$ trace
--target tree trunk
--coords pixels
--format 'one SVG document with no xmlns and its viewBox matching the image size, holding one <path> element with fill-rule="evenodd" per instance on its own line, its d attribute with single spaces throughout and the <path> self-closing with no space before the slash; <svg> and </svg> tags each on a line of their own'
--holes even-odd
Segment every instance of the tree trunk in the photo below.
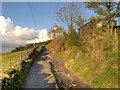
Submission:
<svg viewBox="0 0 120 90">
<path fill-rule="evenodd" d="M 119 0 L 117 7 L 116 12 L 113 18 L 113 21 L 111 27 L 111 34 L 113 31 L 114 20 L 116 17 L 117 16 L 119 7 L 120 2 Z"/>
<path fill-rule="evenodd" d="M 114 20 L 112 21 L 111 30 L 111 35 L 113 31 Z"/>
<path fill-rule="evenodd" d="M 109 2 L 108 11 L 108 32 L 110 32 L 110 23 L 111 19 L 110 12 L 110 6 L 111 2 Z"/>
</svg>

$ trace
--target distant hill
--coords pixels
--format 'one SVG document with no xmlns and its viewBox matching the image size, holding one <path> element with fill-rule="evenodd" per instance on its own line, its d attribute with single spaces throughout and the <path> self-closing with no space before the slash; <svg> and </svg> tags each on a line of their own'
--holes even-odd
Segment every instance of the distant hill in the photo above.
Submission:
<svg viewBox="0 0 120 90">
<path fill-rule="evenodd" d="M 5 52 L 7 53 L 0 53 L 0 55 L 3 55 L 10 54 L 10 52 Z"/>
<path fill-rule="evenodd" d="M 49 41 L 36 43 L 31 43 L 24 46 L 20 46 L 15 48 L 16 49 L 11 50 L 11 53 L 21 51 L 29 49 L 37 46 L 38 45 L 46 45 L 50 43 L 51 41 L 52 40 L 47 40 Z"/>
</svg>

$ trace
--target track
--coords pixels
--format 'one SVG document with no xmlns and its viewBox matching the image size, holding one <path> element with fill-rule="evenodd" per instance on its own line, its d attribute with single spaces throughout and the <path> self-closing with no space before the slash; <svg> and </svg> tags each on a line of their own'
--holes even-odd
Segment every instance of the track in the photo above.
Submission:
<svg viewBox="0 0 120 90">
<path fill-rule="evenodd" d="M 43 50 L 39 57 L 35 60 L 34 64 L 31 66 L 28 76 L 27 76 L 23 85 L 22 88 L 56 88 L 56 82 L 53 76 L 52 75 L 51 68 L 50 64 L 46 58 L 46 56 L 47 54 L 45 50 Z"/>
</svg>

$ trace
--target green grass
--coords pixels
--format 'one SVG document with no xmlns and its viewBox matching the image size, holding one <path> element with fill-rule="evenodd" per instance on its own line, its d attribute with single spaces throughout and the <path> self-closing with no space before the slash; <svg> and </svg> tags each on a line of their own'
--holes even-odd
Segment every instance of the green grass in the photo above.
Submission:
<svg viewBox="0 0 120 90">
<path fill-rule="evenodd" d="M 16 66 L 19 66 L 20 65 L 20 69 L 14 68 L 13 68 L 7 72 L 7 76 L 3 77 L 2 80 L 2 90 L 7 90 L 11 89 L 16 90 L 18 89 L 19 90 L 22 86 L 26 76 L 28 73 L 31 66 L 34 62 L 35 59 L 36 61 L 36 59 L 40 53 L 41 49 L 41 46 L 37 47 L 36 49 L 29 51 L 31 52 L 28 52 L 32 54 L 27 54 L 29 55 L 27 56 L 25 60 L 23 57 L 24 61 L 23 59 L 19 65 Z M 5 58 L 10 57 L 14 57 L 12 56 L 16 57 L 18 55 L 19 56 L 21 52 L 15 52 L 17 53 L 12 53 L 6 56 L 4 56 Z M 23 55 L 26 51 L 22 51 Z M 16 65 L 17 62 L 18 61 L 14 62 Z M 29 58 L 27 58 L 28 56 L 29 56 Z M 8 65 L 9 67 L 9 64 Z"/>
<path fill-rule="evenodd" d="M 19 64 L 21 52 L 22 54 L 22 60 L 26 59 L 28 56 L 27 52 L 26 54 L 27 50 L 24 51 L 22 51 L 13 53 L 7 54 L 0 56 L 0 59 L 2 56 L 2 70 L 5 71 L 10 68 L 10 59 L 11 61 L 11 68 L 15 68 L 14 67 L 18 62 Z M 4 77 L 4 73 L 2 76 Z M 29 53 L 31 52 L 30 50 Z"/>
<path fill-rule="evenodd" d="M 22 51 L 20 52 L 12 53 L 4 55 L 2 55 L 2 68 L 8 69 L 9 67 L 10 69 L 10 58 L 11 60 L 11 66 L 14 66 L 20 59 L 20 57 L 19 57 L 21 53 L 24 54 L 25 54 L 26 51 Z"/>
<path fill-rule="evenodd" d="M 81 56 L 75 60 L 72 60 L 65 63 L 65 65 L 68 69 L 79 77 L 83 80 L 83 82 L 88 84 L 92 87 L 97 88 L 117 88 L 118 86 L 118 66 L 117 68 L 118 64 L 118 53 L 116 52 L 111 52 L 108 54 L 107 61 L 104 61 L 100 62 L 98 66 L 95 66 L 93 62 L 90 60 L 92 59 L 85 56 L 86 55 L 82 56 Z"/>
</svg>

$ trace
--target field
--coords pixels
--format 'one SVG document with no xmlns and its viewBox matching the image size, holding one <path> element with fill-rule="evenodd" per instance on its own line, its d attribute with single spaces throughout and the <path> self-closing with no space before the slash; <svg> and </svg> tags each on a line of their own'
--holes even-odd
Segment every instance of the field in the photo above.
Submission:
<svg viewBox="0 0 120 90">
<path fill-rule="evenodd" d="M 4 77 L 5 73 L 4 75 L 4 71 L 8 70 L 11 66 L 11 68 L 15 68 L 15 66 L 19 67 L 17 68 L 21 67 L 16 65 L 17 64 L 28 57 L 28 56 L 31 51 L 29 50 L 30 51 L 25 50 L 23 51 L 13 53 L 5 54 L 1 56 L 0 55 L 0 59 L 2 56 L 2 68 L 3 74 L 2 72 L 2 77 Z"/>
<path fill-rule="evenodd" d="M 2 89 L 5 90 L 12 89 L 16 90 L 22 87 L 24 81 L 26 76 L 28 73 L 31 66 L 34 62 L 40 53 L 41 51 L 41 46 L 37 46 L 37 47 L 30 49 L 27 51 L 26 50 L 12 53 L 8 54 L 4 54 L 2 57 L 3 60 L 2 63 L 3 66 L 2 67 L 3 71 L 2 69 Z M 11 69 L 10 66 L 10 58 L 11 60 Z"/>
<path fill-rule="evenodd" d="M 9 78 L 8 74 L 6 74 L 6 71 L 8 71 L 12 69 L 20 70 L 22 68 L 21 63 L 21 62 L 25 61 L 26 62 L 33 62 L 33 61 L 37 56 L 40 52 L 42 44 L 43 45 L 45 45 L 51 42 L 49 41 L 45 42 L 39 43 L 34 44 L 36 45 L 32 44 L 28 44 L 24 46 L 20 46 L 15 48 L 15 49 L 11 51 L 13 53 L 8 53 L 0 54 L 0 58 L 1 62 L 2 62 L 0 66 L 2 66 L 2 78 L 7 77 Z M 31 58 L 30 54 L 33 53 L 34 56 Z M 36 51 L 33 50 L 36 48 Z M 28 58 L 29 56 L 29 60 Z"/>
</svg>

